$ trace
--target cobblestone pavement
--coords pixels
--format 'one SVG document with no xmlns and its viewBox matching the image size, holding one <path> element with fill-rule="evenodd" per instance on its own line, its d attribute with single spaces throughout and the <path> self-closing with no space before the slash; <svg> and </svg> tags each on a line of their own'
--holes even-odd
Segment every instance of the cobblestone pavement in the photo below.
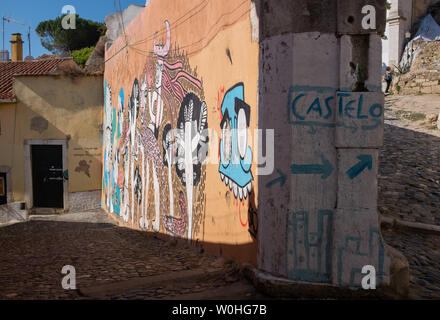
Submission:
<svg viewBox="0 0 440 320">
<path fill-rule="evenodd" d="M 408 116 L 404 118 L 399 107 L 399 101 L 389 97 L 386 104 L 385 119 L 385 130 L 384 147 L 381 152 L 380 158 L 379 181 L 379 209 L 382 215 L 412 222 L 440 225 L 440 131 L 428 127 L 429 124 L 419 118 Z M 438 99 L 440 106 L 440 95 Z"/>
<path fill-rule="evenodd" d="M 100 223 L 108 220 L 104 213 L 98 212 L 56 218 L 48 217 L 46 221 L 41 221 L 41 217 L 33 221 L 0 228 L 0 246 L 2 253 L 0 260 L 0 300 L 17 299 L 108 299 L 127 300 L 150 299 L 267 299 L 269 298 L 259 293 L 244 279 L 233 264 L 201 253 L 185 245 L 178 245 L 174 242 L 161 240 L 150 234 L 117 227 L 108 223 Z M 411 299 L 440 299 L 440 276 L 438 272 L 440 265 L 440 235 L 431 235 L 383 230 L 385 241 L 405 254 L 409 261 L 411 270 Z M 60 271 L 65 264 L 76 267 L 77 291 L 66 291 L 62 289 L 61 283 L 63 276 Z M 199 277 L 186 278 L 172 282 L 167 280 L 170 276 L 198 270 L 202 273 Z M 165 280 L 133 288 L 133 282 L 164 276 Z M 116 283 L 121 283 L 117 289 L 112 291 L 99 290 L 99 287 L 112 286 Z M 88 291 L 104 291 L 95 295 L 87 295 Z M 95 222 L 77 222 L 81 215 L 87 221 Z M 131 281 L 130 286 L 124 284 Z"/>
<path fill-rule="evenodd" d="M 385 130 L 384 146 L 381 151 L 378 187 L 379 199 L 379 210 L 381 215 L 406 221 L 440 225 L 440 130 L 436 129 L 432 122 L 427 121 L 427 115 L 440 112 L 440 96 L 424 97 L 426 96 L 404 97 L 388 96 L 386 100 L 385 111 Z M 406 256 L 410 265 L 411 280 L 410 287 L 410 299 L 440 299 L 440 235 L 429 234 L 412 231 L 400 231 L 383 229 L 382 233 L 386 242 L 400 251 Z"/>
<path fill-rule="evenodd" d="M 440 235 L 428 234 L 404 231 L 394 231 L 382 229 L 382 233 L 387 244 L 397 249 L 405 255 L 408 260 L 410 267 L 410 299 L 440 300 Z"/>
<path fill-rule="evenodd" d="M 81 296 L 81 289 L 123 281 L 166 274 L 172 274 L 189 270 L 204 270 L 208 275 L 210 271 L 213 277 L 203 279 L 203 283 L 175 288 L 167 288 L 163 285 L 158 285 L 138 294 L 131 292 L 112 297 L 117 299 L 145 298 L 149 297 L 164 298 L 179 294 L 189 294 L 239 283 L 242 279 L 238 276 L 232 264 L 224 264 L 222 260 L 201 253 L 192 247 L 178 245 L 174 242 L 161 240 L 150 234 L 117 227 L 107 223 L 78 222 L 58 221 L 33 221 L 0 228 L 0 247 L 2 253 L 0 259 L 0 299 L 76 299 L 91 298 Z M 76 268 L 77 291 L 64 291 L 61 283 L 64 276 L 61 271 L 65 265 L 72 265 Z M 104 213 L 95 212 L 90 215 L 94 221 L 106 220 Z M 218 270 L 218 274 L 212 272 Z"/>
</svg>

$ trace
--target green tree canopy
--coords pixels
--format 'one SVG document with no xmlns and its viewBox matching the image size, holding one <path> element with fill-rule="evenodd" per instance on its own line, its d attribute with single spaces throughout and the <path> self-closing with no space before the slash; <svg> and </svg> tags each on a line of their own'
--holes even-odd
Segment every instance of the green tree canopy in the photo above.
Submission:
<svg viewBox="0 0 440 320">
<path fill-rule="evenodd" d="M 88 47 L 78 50 L 76 50 L 72 51 L 71 55 L 76 63 L 82 67 L 84 67 L 90 56 L 93 52 L 94 51 L 94 47 Z"/>
<path fill-rule="evenodd" d="M 62 20 L 67 15 L 62 15 L 54 20 L 41 21 L 36 29 L 37 33 L 41 39 L 41 43 L 46 49 L 55 54 L 63 54 L 67 55 L 72 53 L 72 51 L 94 46 L 95 46 L 99 39 L 99 37 L 105 34 L 106 30 L 105 24 L 80 18 L 79 15 L 76 15 L 76 29 L 64 29 L 62 26 Z"/>
</svg>

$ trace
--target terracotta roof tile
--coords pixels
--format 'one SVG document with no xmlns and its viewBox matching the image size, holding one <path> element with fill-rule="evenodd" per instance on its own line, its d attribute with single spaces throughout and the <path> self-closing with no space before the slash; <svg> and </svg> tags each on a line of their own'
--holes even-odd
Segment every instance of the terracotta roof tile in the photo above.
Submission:
<svg viewBox="0 0 440 320">
<path fill-rule="evenodd" d="M 41 75 L 46 74 L 50 72 L 56 68 L 59 64 L 67 60 L 70 60 L 70 58 L 52 58 L 54 59 L 35 60 L 31 61 L 13 62 L 0 62 L 0 100 L 5 99 L 14 99 L 13 86 L 13 79 L 14 75 Z"/>
</svg>

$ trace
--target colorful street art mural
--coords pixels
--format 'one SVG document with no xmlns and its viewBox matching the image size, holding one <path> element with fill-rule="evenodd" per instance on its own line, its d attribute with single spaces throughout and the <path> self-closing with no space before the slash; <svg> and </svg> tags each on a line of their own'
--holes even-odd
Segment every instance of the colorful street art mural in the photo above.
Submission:
<svg viewBox="0 0 440 320">
<path fill-rule="evenodd" d="M 220 152 L 220 160 L 219 171 L 221 179 L 225 184 L 233 193 L 235 198 L 241 201 L 247 199 L 252 190 L 253 175 L 251 171 L 252 159 L 252 151 L 250 146 L 248 146 L 248 130 L 250 123 L 250 107 L 244 100 L 244 83 L 238 83 L 226 92 L 221 107 L 222 119 L 220 125 L 221 129 Z"/>
<path fill-rule="evenodd" d="M 179 237 L 191 239 L 199 233 L 206 205 L 205 187 L 206 177 L 206 161 L 209 145 L 208 120 L 208 108 L 204 100 L 203 82 L 197 78 L 197 74 L 190 66 L 187 58 L 177 47 L 171 48 L 171 30 L 169 22 L 165 21 L 166 30 L 165 41 L 158 44 L 157 33 L 154 38 L 153 55 L 148 56 L 139 78 L 134 78 L 130 94 L 126 96 L 124 90 L 120 89 L 117 98 L 117 106 L 112 106 L 112 92 L 111 85 L 105 81 L 105 98 L 103 182 L 103 203 L 109 211 L 121 217 L 124 222 L 143 230 L 164 233 Z"/>
</svg>

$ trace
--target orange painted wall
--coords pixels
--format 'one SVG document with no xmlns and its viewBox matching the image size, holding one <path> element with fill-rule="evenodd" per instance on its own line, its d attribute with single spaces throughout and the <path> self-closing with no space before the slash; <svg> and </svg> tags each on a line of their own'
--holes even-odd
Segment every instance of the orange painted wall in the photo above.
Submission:
<svg viewBox="0 0 440 320">
<path fill-rule="evenodd" d="M 124 226 L 186 239 L 190 237 L 193 242 L 203 245 L 207 251 L 232 258 L 239 262 L 256 262 L 257 243 L 249 231 L 255 231 L 251 220 L 257 220 L 255 206 L 258 194 L 257 159 L 257 144 L 254 138 L 254 131 L 257 127 L 258 68 L 259 52 L 258 42 L 252 42 L 251 1 L 223 0 L 197 0 L 192 1 L 152 0 L 146 7 L 125 29 L 125 34 L 118 38 L 106 52 L 105 80 L 108 87 L 104 117 L 104 143 L 103 204 L 105 209 Z M 193 102 L 195 110 L 200 110 L 201 117 L 192 122 L 198 125 L 204 124 L 203 113 L 207 112 L 207 126 L 210 130 L 208 159 L 201 165 L 199 178 L 195 178 L 192 194 L 193 202 L 189 203 L 190 193 L 185 183 L 187 169 L 181 176 L 174 164 L 170 172 L 165 165 L 155 171 L 152 166 L 161 167 L 153 158 L 160 152 L 162 163 L 166 153 L 163 146 L 168 124 L 174 129 L 186 123 L 178 120 L 188 111 L 188 96 L 191 92 L 197 97 Z M 238 175 L 237 186 L 252 175 L 252 192 L 245 197 L 226 186 L 219 172 L 220 138 L 228 142 L 228 135 L 222 136 L 221 124 L 230 125 L 234 122 L 222 121 L 223 115 L 221 109 L 224 95 L 240 82 L 244 88 L 244 97 L 234 106 L 244 106 L 236 116 L 246 115 L 248 123 L 246 149 L 241 138 L 240 150 L 244 150 L 247 160 L 252 152 L 250 173 L 240 174 L 241 167 L 234 168 L 232 178 Z M 135 123 L 138 134 L 132 135 L 128 129 L 126 135 L 118 124 L 121 116 L 118 100 L 123 89 L 125 127 L 129 128 L 129 102 L 131 94 L 138 92 L 133 86 L 135 79 L 139 80 L 139 114 Z M 153 122 L 150 113 L 150 99 L 155 100 L 154 91 L 160 94 L 164 103 L 161 121 L 150 130 L 147 125 Z M 169 21 L 170 49 L 167 55 L 161 59 L 154 51 L 154 36 L 157 31 L 156 42 L 166 46 L 167 32 L 165 21 Z M 161 90 L 155 89 L 156 69 L 163 59 L 166 63 L 162 75 Z M 143 191 L 133 192 L 132 186 L 137 166 Z M 159 210 L 155 208 L 154 171 L 158 178 Z M 174 212 L 171 218 L 169 179 L 170 173 L 173 192 Z M 188 148 L 176 147 L 177 159 Z M 192 226 L 190 231 L 188 215 L 192 204 Z M 169 75 L 171 86 L 163 77 L 164 72 Z M 150 90 L 142 90 L 144 81 Z M 188 217 L 185 226 L 184 209 Z M 152 108 L 154 114 L 160 114 L 157 109 Z M 148 196 L 144 193 L 148 182 Z M 155 219 L 158 211 L 160 224 Z M 142 144 L 137 142 L 146 140 L 150 142 Z M 205 142 L 203 133 L 200 141 Z M 133 160 L 135 152 L 138 160 Z M 120 165 L 114 166 L 115 160 Z"/>
</svg>

